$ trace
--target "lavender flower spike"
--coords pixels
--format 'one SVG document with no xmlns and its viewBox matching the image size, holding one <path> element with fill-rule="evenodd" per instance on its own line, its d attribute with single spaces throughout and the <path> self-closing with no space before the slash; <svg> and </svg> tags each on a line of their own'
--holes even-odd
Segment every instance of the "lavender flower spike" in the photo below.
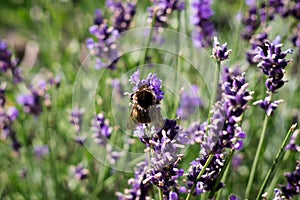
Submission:
<svg viewBox="0 0 300 200">
<path fill-rule="evenodd" d="M 85 168 L 84 168 L 82 164 L 80 164 L 76 166 L 71 166 L 71 170 L 74 174 L 75 178 L 78 180 L 82 180 L 87 179 L 89 174 L 89 170 Z"/>
<path fill-rule="evenodd" d="M 211 21 L 211 17 L 212 17 L 214 13 L 212 9 L 211 8 L 212 0 L 194 0 L 192 4 L 194 15 L 193 15 L 191 20 L 195 28 L 192 34 L 194 42 L 194 46 L 197 47 L 202 47 L 207 48 L 205 47 L 210 47 L 212 43 L 212 39 L 216 34 L 213 23 Z"/>
<path fill-rule="evenodd" d="M 300 162 L 298 161 L 297 160 L 297 165 L 295 171 L 293 172 L 289 172 L 284 175 L 286 177 L 288 184 L 284 186 L 281 186 L 282 192 L 287 199 L 293 199 L 294 196 L 298 194 L 300 194 Z"/>
<path fill-rule="evenodd" d="M 222 61 L 228 59 L 229 55 L 232 51 L 230 48 L 228 51 L 227 47 L 227 43 L 225 43 L 221 45 L 217 38 L 218 37 L 214 37 L 214 41 L 212 53 L 212 57 L 213 57 L 218 61 Z"/>
</svg>

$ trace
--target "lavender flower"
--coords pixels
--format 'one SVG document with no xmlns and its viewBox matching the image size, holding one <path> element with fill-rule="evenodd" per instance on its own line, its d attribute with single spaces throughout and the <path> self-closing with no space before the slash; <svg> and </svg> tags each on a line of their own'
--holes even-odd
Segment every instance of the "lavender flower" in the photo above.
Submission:
<svg viewBox="0 0 300 200">
<path fill-rule="evenodd" d="M 136 4 L 132 2 L 123 2 L 120 0 L 107 0 L 106 3 L 107 7 L 110 9 L 113 14 L 113 24 L 114 28 L 120 32 L 122 32 L 128 30 L 130 26 L 132 20 L 135 14 L 136 10 Z"/>
<path fill-rule="evenodd" d="M 183 0 L 153 0 L 153 4 L 148 10 L 150 14 L 147 22 L 151 24 L 154 19 L 155 21 L 155 27 L 164 27 L 168 25 L 168 19 L 174 10 L 180 11 L 184 10 L 184 5 L 185 5 Z"/>
<path fill-rule="evenodd" d="M 173 191 L 172 193 L 172 188 L 177 187 L 178 185 L 178 178 L 182 176 L 184 171 L 183 169 L 178 169 L 178 164 L 176 163 L 180 160 L 177 160 L 177 161 L 166 166 L 160 169 L 151 169 L 146 173 L 146 177 L 143 181 L 143 185 L 149 182 L 154 185 L 155 185 L 161 189 L 162 189 L 163 195 L 166 197 L 170 196 L 171 194 L 175 195 Z"/>
<path fill-rule="evenodd" d="M 43 104 L 48 107 L 51 106 L 51 100 L 50 96 L 47 92 L 50 88 L 50 84 L 46 81 L 45 80 L 41 80 L 37 85 L 33 86 L 31 85 L 29 88 L 29 94 L 22 94 L 17 96 L 17 101 L 21 106 L 22 104 L 24 112 L 31 114 L 35 116 L 39 116 L 42 113 L 43 109 Z"/>
<path fill-rule="evenodd" d="M 263 2 L 260 6 L 257 6 L 255 1 L 248 2 L 249 9 L 247 14 L 244 17 L 242 21 L 245 27 L 245 29 L 241 35 L 243 39 L 248 40 L 252 39 L 251 38 L 253 34 L 254 35 L 260 24 L 262 24 L 266 25 L 267 22 L 273 20 L 275 16 L 275 14 L 279 14 L 284 17 L 286 17 L 288 12 L 285 3 L 281 0 L 269 0 L 268 3 Z"/>
<path fill-rule="evenodd" d="M 151 186 L 150 182 L 143 183 L 146 178 L 146 173 L 148 165 L 148 163 L 144 161 L 138 164 L 135 170 L 134 176 L 135 177 L 128 180 L 128 184 L 131 185 L 131 189 L 126 189 L 124 193 L 124 194 L 117 192 L 116 195 L 117 195 L 119 200 L 128 200 L 143 199 L 147 199 L 149 198 L 149 194 L 151 187 Z"/>
<path fill-rule="evenodd" d="M 294 46 L 298 48 L 299 55 L 300 53 L 300 24 L 299 22 L 294 32 L 294 34 L 291 39 L 292 42 Z M 300 2 L 299 4 L 299 9 L 300 7 Z"/>
<path fill-rule="evenodd" d="M 195 30 L 193 32 L 194 46 L 197 47 L 207 47 L 211 46 L 212 42 L 212 38 L 216 35 L 216 33 L 214 29 L 214 26 L 211 21 L 211 18 L 214 14 L 212 9 L 211 8 L 212 1 L 210 0 L 194 0 L 192 6 L 194 14 L 191 20 L 194 26 L 195 26 Z"/>
<path fill-rule="evenodd" d="M 71 111 L 69 119 L 70 123 L 72 123 L 74 127 L 76 132 L 79 133 L 81 130 L 82 123 L 83 119 L 83 117 L 85 110 L 81 108 L 80 110 L 78 107 L 76 107 Z"/>
<path fill-rule="evenodd" d="M 82 180 L 87 179 L 89 175 L 89 170 L 85 168 L 84 168 L 82 164 L 78 164 L 77 166 L 71 166 L 71 171 L 73 172 L 76 179 L 81 181 Z"/>
<path fill-rule="evenodd" d="M 36 157 L 41 158 L 42 158 L 49 154 L 49 149 L 47 145 L 36 145 L 38 146 L 34 146 L 34 152 L 36 156 Z"/>
<path fill-rule="evenodd" d="M 205 156 L 202 158 L 198 158 L 191 162 L 188 170 L 188 174 L 187 179 L 188 177 L 187 186 L 189 188 L 191 188 L 193 184 L 196 184 L 196 187 L 194 191 L 193 195 L 199 195 L 211 190 L 212 189 L 219 174 L 224 164 L 224 161 L 223 154 L 216 154 L 213 158 L 209 165 L 206 169 L 203 175 L 198 180 L 197 178 L 200 172 L 205 164 L 208 157 L 209 156 Z M 217 190 L 221 189 L 223 186 L 222 182 L 218 184 Z"/>
<path fill-rule="evenodd" d="M 8 47 L 7 43 L 1 40 L 0 41 L 0 71 L 6 73 L 8 70 L 11 71 L 13 77 L 14 83 L 18 83 L 22 81 L 21 72 L 20 68 L 18 66 L 18 61 L 12 57 L 12 53 L 8 48 Z"/>
<path fill-rule="evenodd" d="M 93 137 L 95 141 L 97 144 L 105 146 L 107 144 L 107 140 L 110 138 L 112 131 L 112 127 L 110 127 L 108 119 L 105 119 L 105 117 L 103 113 L 99 113 L 101 114 L 96 115 L 94 119 L 92 119 L 91 124 L 92 125 L 91 129 L 93 133 Z"/>
<path fill-rule="evenodd" d="M 259 100 L 253 103 L 254 105 L 258 105 L 266 112 L 267 116 L 271 116 L 273 113 L 277 108 L 279 104 L 283 102 L 283 100 L 278 100 L 271 102 L 271 98 L 272 97 L 268 96 L 263 100 Z"/>
<path fill-rule="evenodd" d="M 276 188 L 274 190 L 274 196 L 273 200 L 285 200 L 286 199 L 283 195 L 282 197 L 282 193 L 280 189 Z"/>
<path fill-rule="evenodd" d="M 242 22 L 245 27 L 245 29 L 241 35 L 243 39 L 248 40 L 250 39 L 253 34 L 254 36 L 254 34 L 258 28 L 260 24 L 258 12 L 257 6 L 255 4 L 251 4 L 247 14 L 243 17 Z"/>
<path fill-rule="evenodd" d="M 213 46 L 212 55 L 217 61 L 222 61 L 228 59 L 229 55 L 232 51 L 230 48 L 228 51 L 227 47 L 227 43 L 225 43 L 221 45 L 218 40 L 217 37 L 214 37 L 214 42 Z"/>
<path fill-rule="evenodd" d="M 266 40 L 267 42 L 268 36 L 268 30 L 266 30 L 261 33 L 258 34 L 251 37 L 250 41 L 251 49 L 246 52 L 246 57 L 248 62 L 253 65 L 256 64 L 256 66 L 259 62 L 259 61 L 255 56 L 257 55 L 257 51 L 256 51 L 258 47 L 262 48 L 266 53 L 267 49 L 265 45 Z"/>
<path fill-rule="evenodd" d="M 299 183 L 300 177 L 300 162 L 298 161 L 297 160 L 297 165 L 295 171 L 293 172 L 289 172 L 284 174 L 287 180 L 287 185 L 281 186 L 281 188 L 282 192 L 287 199 L 293 199 L 294 196 L 300 193 L 300 181 Z"/>
<path fill-rule="evenodd" d="M 284 68 L 292 61 L 290 60 L 286 60 L 285 58 L 288 53 L 292 54 L 292 49 L 289 49 L 285 51 L 282 51 L 281 48 L 284 44 L 275 44 L 268 41 L 266 41 L 265 44 L 266 49 L 260 48 L 262 47 L 257 47 L 257 53 L 255 57 L 259 60 L 258 66 L 262 71 L 266 76 L 267 74 L 268 78 L 266 82 L 266 86 L 271 92 L 275 92 L 276 90 L 280 88 L 284 85 L 284 81 L 282 79 L 285 72 Z"/>
<path fill-rule="evenodd" d="M 231 196 L 230 194 L 229 200 L 239 200 L 241 199 L 236 196 L 237 195 L 232 194 Z"/>
<path fill-rule="evenodd" d="M 192 85 L 192 94 L 188 93 L 189 92 L 184 91 L 181 93 L 180 104 L 180 106 L 177 111 L 177 115 L 179 115 L 181 119 L 185 120 L 189 118 L 190 116 L 194 114 L 196 110 L 203 106 L 204 104 L 202 100 L 198 95 L 199 88 L 195 85 Z"/>
<path fill-rule="evenodd" d="M 6 103 L 5 96 L 6 88 L 6 84 L 1 83 L 0 86 L 0 133 L 1 133 L 0 137 L 3 139 L 5 139 L 10 138 L 11 142 L 12 149 L 17 152 L 19 152 L 19 150 L 21 147 L 22 146 L 20 142 L 18 141 L 16 133 L 13 129 L 13 123 L 17 118 L 19 113 L 17 109 L 14 107 L 9 107 L 7 108 L 5 104 Z"/>
<path fill-rule="evenodd" d="M 295 152 L 300 152 L 300 146 L 297 144 L 296 143 L 297 138 L 299 134 L 299 129 L 298 129 L 296 130 L 295 130 L 291 137 L 290 141 L 286 147 L 286 150 L 297 151 Z"/>
<path fill-rule="evenodd" d="M 119 35 L 119 34 L 118 30 L 113 27 L 110 27 L 107 22 L 107 20 L 103 19 L 102 12 L 101 10 L 96 10 L 95 13 L 94 25 L 90 27 L 89 32 L 96 38 L 95 42 L 93 38 L 88 38 L 86 41 L 87 48 L 89 49 L 92 54 L 96 56 L 96 63 L 95 67 L 96 69 L 100 69 L 104 67 L 106 67 L 109 69 L 114 69 L 116 68 L 116 64 L 118 60 L 119 55 L 117 50 L 116 41 Z"/>
<path fill-rule="evenodd" d="M 138 69 L 130 78 L 129 80 L 133 86 L 133 91 L 136 92 L 144 88 L 146 88 L 151 90 L 154 92 L 156 101 L 155 104 L 159 104 L 159 103 L 164 97 L 164 93 L 161 89 L 162 85 L 162 81 L 159 78 L 158 79 L 156 74 L 149 73 L 147 79 L 140 80 L 140 72 Z"/>
</svg>

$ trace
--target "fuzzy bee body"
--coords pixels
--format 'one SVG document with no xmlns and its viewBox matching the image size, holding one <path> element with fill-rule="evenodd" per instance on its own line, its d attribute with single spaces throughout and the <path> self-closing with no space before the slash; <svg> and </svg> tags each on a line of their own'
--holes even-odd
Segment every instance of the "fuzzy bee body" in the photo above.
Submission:
<svg viewBox="0 0 300 200">
<path fill-rule="evenodd" d="M 138 91 L 131 95 L 132 107 L 128 124 L 127 125 L 128 129 L 133 129 L 140 123 L 145 124 L 153 122 L 155 122 L 155 124 L 162 124 L 155 121 L 163 121 L 163 120 L 160 114 L 160 110 L 157 106 L 156 98 L 154 92 L 150 89 L 145 86 L 144 87 L 142 86 Z"/>
</svg>

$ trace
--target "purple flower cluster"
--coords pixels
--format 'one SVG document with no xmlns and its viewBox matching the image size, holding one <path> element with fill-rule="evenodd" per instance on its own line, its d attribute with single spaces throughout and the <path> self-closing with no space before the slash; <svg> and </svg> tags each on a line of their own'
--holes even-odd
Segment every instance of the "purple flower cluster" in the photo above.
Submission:
<svg viewBox="0 0 300 200">
<path fill-rule="evenodd" d="M 296 26 L 294 34 L 291 39 L 291 40 L 294 46 L 298 48 L 299 54 L 300 52 L 300 23 L 298 23 L 297 28 Z M 299 6 L 300 8 L 300 4 L 299 2 Z"/>
<path fill-rule="evenodd" d="M 178 178 L 182 176 L 183 176 L 184 170 L 182 169 L 178 169 L 178 163 L 179 159 L 159 169 L 157 169 L 151 168 L 151 169 L 147 171 L 145 179 L 143 180 L 143 184 L 147 184 L 148 182 L 159 187 L 162 191 L 164 196 L 166 197 L 170 196 L 170 193 L 173 193 L 173 195 L 177 194 L 176 192 L 172 192 L 173 188 L 178 188 Z"/>
<path fill-rule="evenodd" d="M 216 154 L 213 158 L 209 165 L 206 169 L 203 175 L 198 180 L 197 178 L 200 172 L 205 164 L 207 160 L 208 156 L 205 156 L 201 158 L 198 158 L 190 163 L 190 166 L 188 170 L 188 177 L 187 186 L 189 189 L 192 188 L 193 184 L 197 185 L 196 186 L 193 195 L 199 195 L 211 190 L 212 189 L 219 174 L 224 164 L 223 154 Z M 222 188 L 224 184 L 220 183 L 218 184 L 217 190 Z"/>
<path fill-rule="evenodd" d="M 264 44 L 261 46 L 257 46 L 256 51 L 256 55 L 252 58 L 258 63 L 257 65 L 265 75 L 269 76 L 265 84 L 268 90 L 267 92 L 268 96 L 263 100 L 259 100 L 253 103 L 256 105 L 259 105 L 265 111 L 268 116 L 271 116 L 274 111 L 278 106 L 278 104 L 282 102 L 282 100 L 271 101 L 271 94 L 275 92 L 284 85 L 285 81 L 283 79 L 285 71 L 285 67 L 292 61 L 290 60 L 286 60 L 285 56 L 286 57 L 288 53 L 292 54 L 292 49 L 289 49 L 283 52 L 281 48 L 284 45 L 279 43 L 280 41 L 279 39 L 275 39 L 273 43 L 265 39 L 265 33 L 262 36 L 263 41 L 260 41 Z"/>
<path fill-rule="evenodd" d="M 190 93 L 186 91 L 182 91 L 180 99 L 180 106 L 177 111 L 177 115 L 180 116 L 181 119 L 186 120 L 192 115 L 196 112 L 195 111 L 204 105 L 203 101 L 199 96 L 199 89 L 196 85 L 192 85 L 192 93 Z"/>
<path fill-rule="evenodd" d="M 71 111 L 69 119 L 70 123 L 74 126 L 76 132 L 78 133 L 82 130 L 81 129 L 83 118 L 84 112 L 85 112 L 83 108 L 79 109 L 78 107 L 76 107 Z"/>
<path fill-rule="evenodd" d="M 162 81 L 158 78 L 157 78 L 156 74 L 149 73 L 147 78 L 142 80 L 140 80 L 140 71 L 138 70 L 134 73 L 133 73 L 129 80 L 133 86 L 133 91 L 136 92 L 143 88 L 147 88 L 153 91 L 155 95 L 156 100 L 156 104 L 160 104 L 159 103 L 164 97 L 164 93 L 161 89 L 162 85 Z"/>
<path fill-rule="evenodd" d="M 260 24 L 259 17 L 258 13 L 259 13 L 257 6 L 255 4 L 251 4 L 249 8 L 248 13 L 243 17 L 242 22 L 245 27 L 245 29 L 241 35 L 243 39 L 248 40 L 249 40 L 258 28 Z"/>
<path fill-rule="evenodd" d="M 107 140 L 111 137 L 112 129 L 113 128 L 109 126 L 109 122 L 108 119 L 106 119 L 103 113 L 99 113 L 101 114 L 96 115 L 94 119 L 92 119 L 91 124 L 91 129 L 93 133 L 93 137 L 96 143 L 100 145 L 104 145 L 104 147 L 107 143 Z"/>
<path fill-rule="evenodd" d="M 248 91 L 248 85 L 245 79 L 245 74 L 236 75 L 236 71 L 230 72 L 228 68 L 225 68 L 223 76 L 222 93 L 221 101 L 217 102 L 212 110 L 212 116 L 209 123 L 204 123 L 200 125 L 193 126 L 190 131 L 192 143 L 200 143 L 201 146 L 200 157 L 192 162 L 190 167 L 188 177 L 190 181 L 187 186 L 190 188 L 195 184 L 196 188 L 193 195 L 198 195 L 206 192 L 212 189 L 219 174 L 224 164 L 225 150 L 227 148 L 239 150 L 243 148 L 243 141 L 246 136 L 246 134 L 239 125 L 242 115 L 247 108 L 249 102 L 252 98 L 252 92 Z M 205 172 L 198 181 L 197 178 L 208 157 L 213 152 L 213 158 Z M 217 190 L 222 187 L 222 183 L 219 183 Z"/>
<path fill-rule="evenodd" d="M 17 109 L 14 107 L 6 107 L 5 103 L 6 103 L 5 95 L 6 89 L 6 84 L 2 83 L 0 85 L 0 128 L 1 136 L 0 134 L 1 139 L 5 139 L 10 138 L 12 143 L 12 147 L 14 151 L 18 152 L 21 147 L 21 145 L 17 138 L 16 132 L 14 131 L 12 127 L 13 123 L 17 118 L 19 113 Z"/>
<path fill-rule="evenodd" d="M 224 148 L 230 148 L 234 149 L 239 150 L 243 148 L 243 139 L 245 138 L 246 134 L 239 125 L 242 115 L 247 108 L 249 102 L 252 98 L 252 92 L 247 90 L 248 86 L 245 79 L 245 73 L 237 76 L 232 76 L 230 71 L 226 67 L 224 70 L 224 78 L 222 86 L 222 100 L 216 104 L 212 112 L 213 112 L 210 125 L 207 129 L 208 135 L 204 136 L 204 140 L 202 143 L 202 149 L 203 155 L 209 154 L 211 152 L 219 153 L 224 151 Z"/>
<path fill-rule="evenodd" d="M 109 8 L 113 15 L 113 24 L 114 28 L 120 32 L 122 32 L 128 30 L 130 27 L 131 22 L 135 14 L 136 10 L 136 4 L 132 2 L 124 2 L 120 0 L 107 0 L 106 3 L 107 7 Z"/>
<path fill-rule="evenodd" d="M 144 171 L 141 179 L 141 174 L 138 174 L 139 182 L 135 179 L 134 181 L 134 185 L 139 187 L 131 190 L 137 191 L 135 190 L 143 191 L 147 194 L 146 190 L 141 190 L 147 186 L 148 190 L 150 185 L 155 185 L 161 189 L 165 198 L 170 197 L 175 199 L 176 195 L 178 198 L 177 190 L 179 189 L 178 178 L 183 176 L 184 170 L 178 168 L 178 163 L 183 155 L 179 151 L 188 143 L 188 139 L 186 133 L 181 132 L 181 131 L 175 120 L 166 119 L 163 129 L 157 132 L 153 127 L 150 131 L 148 127 L 140 125 L 134 132 L 134 135 L 139 137 L 142 142 L 146 144 L 147 148 L 146 150 L 151 154 L 151 159 L 142 163 L 148 163 L 148 168 L 144 164 Z M 124 199 L 124 195 L 118 194 L 119 198 L 121 195 Z"/>
<path fill-rule="evenodd" d="M 92 135 L 93 138 L 95 143 L 96 143 L 100 146 L 105 148 L 106 152 L 106 160 L 110 162 L 110 164 L 115 164 L 117 160 L 118 159 L 124 154 L 121 152 L 114 151 L 111 144 L 107 141 L 110 139 L 113 129 L 109 124 L 109 120 L 105 118 L 104 114 L 102 113 L 98 113 L 91 121 L 91 130 L 93 134 Z"/>
<path fill-rule="evenodd" d="M 275 14 L 279 14 L 285 18 L 288 14 L 287 8 L 283 0 L 268 0 L 268 3 L 263 2 L 260 6 L 256 6 L 256 1 L 248 1 L 248 3 L 249 9 L 247 14 L 243 17 L 242 22 L 245 27 L 245 29 L 241 35 L 243 39 L 248 40 L 252 39 L 251 38 L 255 33 L 258 28 L 259 28 L 260 24 L 264 24 L 264 25 L 268 22 L 266 21 L 271 21 L 275 18 Z"/>
<path fill-rule="evenodd" d="M 12 53 L 8 48 L 7 42 L 0 40 L 0 72 L 2 72 L 4 73 L 8 71 L 11 71 L 13 78 L 14 83 L 18 83 L 22 81 L 23 80 L 21 76 L 21 70 L 18 66 L 18 62 L 17 60 L 13 58 Z"/>
<path fill-rule="evenodd" d="M 82 164 L 78 164 L 77 166 L 71 166 L 71 171 L 73 172 L 74 176 L 77 180 L 81 181 L 88 178 L 89 174 L 89 170 L 85 168 L 84 167 Z"/>
<path fill-rule="evenodd" d="M 116 68 L 115 64 L 117 63 L 118 59 L 118 52 L 116 44 L 116 41 L 119 35 L 119 32 L 114 27 L 110 27 L 108 24 L 107 20 L 103 19 L 102 11 L 100 10 L 96 10 L 95 13 L 94 25 L 90 27 L 89 32 L 96 38 L 95 42 L 93 38 L 88 38 L 86 41 L 87 48 L 89 49 L 92 54 L 97 56 L 95 68 L 99 69 L 107 67 L 109 69 L 114 69 Z"/>
<path fill-rule="evenodd" d="M 30 87 L 29 85 L 29 94 L 25 94 L 19 95 L 17 97 L 17 102 L 24 107 L 23 108 L 23 109 L 25 113 L 27 113 L 31 114 L 35 116 L 39 116 L 42 113 L 44 104 L 47 108 L 51 106 L 51 99 L 50 95 L 48 91 L 51 87 L 52 86 L 58 86 L 60 82 L 54 82 L 51 78 L 50 81 L 41 80 L 36 86 L 31 85 Z"/>
<path fill-rule="evenodd" d="M 229 55 L 232 51 L 230 48 L 228 51 L 227 47 L 227 43 L 225 43 L 221 45 L 218 40 L 217 37 L 214 37 L 214 40 L 212 52 L 212 57 L 213 57 L 218 61 L 222 61 L 228 59 Z"/>
<path fill-rule="evenodd" d="M 128 180 L 128 184 L 131 185 L 131 189 L 126 189 L 124 193 L 118 192 L 115 194 L 117 195 L 119 200 L 130 200 L 141 199 L 145 199 L 149 198 L 149 194 L 151 187 L 151 183 L 149 182 L 144 183 L 144 181 L 146 178 L 146 172 L 148 168 L 148 163 L 146 162 L 142 162 L 138 164 L 135 170 L 134 176 L 135 177 Z"/>
<path fill-rule="evenodd" d="M 296 152 L 300 152 L 300 147 L 296 142 L 297 138 L 299 135 L 299 129 L 298 129 L 294 131 L 293 135 L 292 135 L 289 143 L 286 147 L 286 150 L 294 151 Z"/>
<path fill-rule="evenodd" d="M 127 30 L 130 26 L 132 20 L 134 16 L 136 7 L 135 3 L 127 2 L 127 3 L 117 0 L 107 0 L 107 5 L 114 15 L 113 26 L 110 26 L 108 20 L 104 19 L 102 11 L 98 9 L 95 12 L 94 24 L 89 28 L 89 32 L 96 38 L 96 42 L 93 38 L 88 38 L 86 41 L 86 45 L 87 47 L 93 55 L 96 55 L 96 61 L 95 68 L 97 69 L 106 68 L 111 69 L 115 69 L 119 58 L 119 54 L 116 42 L 119 36 L 120 32 Z"/>
<path fill-rule="evenodd" d="M 194 0 L 192 6 L 194 14 L 191 20 L 195 28 L 192 35 L 193 35 L 194 45 L 196 47 L 210 47 L 212 43 L 213 38 L 216 34 L 213 23 L 211 21 L 211 17 L 212 17 L 214 13 L 212 9 L 211 10 L 212 1 L 210 0 Z"/>
<path fill-rule="evenodd" d="M 265 45 L 266 40 L 267 42 L 268 36 L 268 30 L 266 30 L 261 33 L 252 36 L 249 42 L 251 46 L 250 50 L 247 51 L 246 54 L 247 61 L 252 65 L 257 65 L 259 61 L 257 59 L 255 56 L 257 55 L 257 48 L 259 47 L 265 51 L 267 51 L 267 49 Z M 276 40 L 272 42 L 274 43 Z"/>
<path fill-rule="evenodd" d="M 164 27 L 168 25 L 168 21 L 169 17 L 172 13 L 175 10 L 180 11 L 184 10 L 184 8 L 185 4 L 183 0 L 153 0 L 153 4 L 148 10 L 150 14 L 148 19 L 148 23 L 152 24 L 152 21 L 155 20 L 154 26 L 157 27 Z"/>
<path fill-rule="evenodd" d="M 258 105 L 266 112 L 267 116 L 271 116 L 277 108 L 279 104 L 283 102 L 283 100 L 279 99 L 281 100 L 276 100 L 272 102 L 271 100 L 271 96 L 269 95 L 270 96 L 266 96 L 264 100 L 259 100 L 253 103 L 254 105 Z"/>
<path fill-rule="evenodd" d="M 34 147 L 34 154 L 35 154 L 37 158 L 42 158 L 49 154 L 49 149 L 47 145 L 37 145 L 35 146 Z"/>
<path fill-rule="evenodd" d="M 260 61 L 258 64 L 258 66 L 262 71 L 264 74 L 268 76 L 268 78 L 266 82 L 266 87 L 267 87 L 269 91 L 274 92 L 283 86 L 285 81 L 282 80 L 283 77 L 285 72 L 285 67 L 292 61 L 290 60 L 286 60 L 285 57 L 286 57 L 288 53 L 292 54 L 292 49 L 289 49 L 285 51 L 282 51 L 281 46 L 282 48 L 283 44 L 275 44 L 268 41 L 267 40 L 264 44 L 266 48 L 266 49 L 260 48 L 262 47 L 257 47 L 257 50 L 256 59 Z"/>
<path fill-rule="evenodd" d="M 298 160 L 296 168 L 294 172 L 291 172 L 285 173 L 285 176 L 287 180 L 287 185 L 281 186 L 281 190 L 285 197 L 285 198 L 289 199 L 293 199 L 294 196 L 298 194 L 300 194 L 300 163 Z"/>
</svg>

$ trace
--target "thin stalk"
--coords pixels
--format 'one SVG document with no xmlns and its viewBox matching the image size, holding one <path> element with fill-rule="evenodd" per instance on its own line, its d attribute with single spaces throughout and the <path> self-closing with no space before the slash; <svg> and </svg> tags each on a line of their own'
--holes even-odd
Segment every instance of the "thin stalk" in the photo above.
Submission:
<svg viewBox="0 0 300 200">
<path fill-rule="evenodd" d="M 221 63 L 222 62 L 218 61 L 216 63 L 216 68 L 214 76 L 214 81 L 213 85 L 212 96 L 210 104 L 209 112 L 208 117 L 208 126 L 210 123 L 211 112 L 214 102 L 215 102 L 218 90 L 219 78 L 220 73 Z"/>
<path fill-rule="evenodd" d="M 220 182 L 224 174 L 224 173 L 228 167 L 231 163 L 233 156 L 235 152 L 234 148 L 233 150 L 232 148 L 224 164 L 223 168 L 222 168 L 220 173 L 216 181 L 215 182 L 213 187 L 210 193 L 209 198 L 209 199 L 213 197 Z"/>
<path fill-rule="evenodd" d="M 190 200 L 191 196 L 192 196 L 196 186 L 197 182 L 201 177 L 204 173 L 206 169 L 212 160 L 214 156 L 214 154 L 210 154 L 205 164 L 198 175 L 196 181 L 194 181 L 193 185 L 189 193 L 186 198 L 186 200 Z"/>
<path fill-rule="evenodd" d="M 180 45 L 180 34 L 179 36 L 180 28 L 180 13 L 182 12 L 178 11 L 177 12 L 177 34 L 176 51 L 176 62 L 175 67 L 176 65 L 176 71 L 175 86 L 175 90 L 177 93 L 178 89 L 178 74 L 180 74 L 180 65 L 181 55 L 179 55 L 180 51 L 179 53 Z M 176 111 L 179 105 L 179 101 L 177 104 L 176 101 L 174 101 L 173 110 L 174 118 L 176 118 Z"/>
<path fill-rule="evenodd" d="M 227 167 L 223 176 L 222 181 L 224 184 L 226 181 L 228 176 L 229 170 L 231 168 Z M 222 193 L 223 190 L 221 190 L 217 193 L 216 200 L 220 200 Z"/>
<path fill-rule="evenodd" d="M 272 165 L 267 174 L 262 185 L 256 198 L 258 200 L 261 198 L 262 194 L 264 191 L 271 177 L 273 177 L 274 174 L 278 167 L 278 162 L 279 164 L 281 160 L 282 162 L 282 159 L 285 153 L 285 148 L 288 143 L 290 140 L 290 138 L 293 133 L 294 132 L 297 125 L 298 124 L 293 124 L 290 128 L 286 136 L 283 141 L 279 150 L 274 160 Z"/>
<path fill-rule="evenodd" d="M 141 66 L 145 64 L 147 57 L 149 46 L 152 39 L 153 32 L 154 28 L 153 28 L 155 24 L 156 18 L 156 11 L 154 10 L 152 23 L 151 24 L 149 36 L 147 41 L 146 46 L 145 52 L 139 65 L 137 66 Z"/>
<path fill-rule="evenodd" d="M 163 200 L 163 195 L 162 190 L 158 187 L 157 186 L 159 196 L 159 200 Z"/>
<path fill-rule="evenodd" d="M 269 189 L 268 187 L 267 193 L 270 194 L 272 193 L 278 180 L 281 175 L 282 177 L 282 174 L 278 173 L 276 173 L 274 178 L 273 178 L 271 183 L 270 184 Z M 291 153 L 291 151 L 288 151 L 284 156 L 283 160 L 279 165 L 279 167 L 281 163 L 286 163 L 287 159 L 288 159 Z"/>
<path fill-rule="evenodd" d="M 266 114 L 265 117 L 262 131 L 259 142 L 257 150 L 255 156 L 253 164 L 251 170 L 250 175 L 247 186 L 245 195 L 245 199 L 248 199 L 251 191 L 251 189 L 253 182 L 257 166 L 258 162 L 261 152 L 262 147 L 266 132 L 267 125 L 269 117 Z"/>
</svg>

